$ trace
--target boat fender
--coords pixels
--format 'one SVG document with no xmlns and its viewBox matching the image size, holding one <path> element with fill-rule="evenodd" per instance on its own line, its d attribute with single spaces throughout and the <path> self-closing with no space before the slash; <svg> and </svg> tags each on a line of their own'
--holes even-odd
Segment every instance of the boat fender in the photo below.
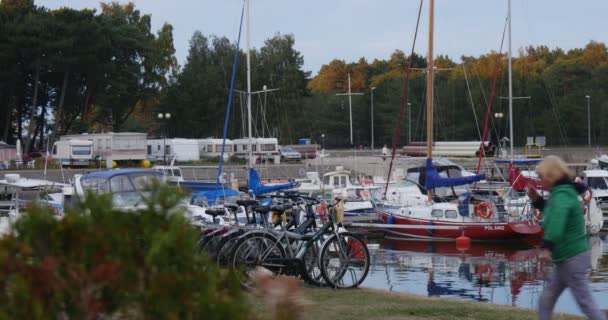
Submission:
<svg viewBox="0 0 608 320">
<path fill-rule="evenodd" d="M 391 224 L 391 225 L 395 223 L 395 218 L 392 214 L 388 216 L 387 220 L 387 224 Z"/>
<path fill-rule="evenodd" d="M 582 199 L 584 202 L 585 203 L 589 203 L 591 201 L 593 193 L 592 192 L 591 188 L 588 188 L 582 195 Z"/>
<path fill-rule="evenodd" d="M 490 218 L 492 216 L 493 212 L 491 204 L 488 202 L 481 202 L 476 205 L 475 210 L 475 214 L 481 218 L 486 219 Z"/>
<path fill-rule="evenodd" d="M 477 271 L 479 275 L 481 280 L 485 282 L 490 282 L 493 278 L 493 269 L 492 265 L 488 264 L 482 264 L 478 266 L 478 270 Z"/>
</svg>

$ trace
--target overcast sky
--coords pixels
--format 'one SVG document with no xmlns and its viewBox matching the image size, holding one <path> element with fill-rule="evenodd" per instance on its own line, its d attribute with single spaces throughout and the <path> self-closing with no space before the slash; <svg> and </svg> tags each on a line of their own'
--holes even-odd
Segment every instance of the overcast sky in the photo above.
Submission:
<svg viewBox="0 0 608 320">
<path fill-rule="evenodd" d="M 303 53 L 305 60 L 305 69 L 316 74 L 321 66 L 335 58 L 353 62 L 364 56 L 370 61 L 376 58 L 385 59 L 397 48 L 409 53 L 414 30 L 419 0 L 251 0 L 251 38 L 253 47 L 263 46 L 263 41 L 277 32 L 295 34 L 296 48 Z M 567 49 L 584 46 L 589 40 L 608 42 L 608 0 L 512 0 L 513 30 L 513 50 L 529 45 L 545 45 Z M 435 54 L 448 54 L 455 61 L 462 55 L 476 55 L 498 49 L 507 11 L 507 0 L 435 0 Z M 164 22 L 174 25 L 174 42 L 179 62 L 183 64 L 188 52 L 188 41 L 196 29 L 207 35 L 213 34 L 227 37 L 234 40 L 237 36 L 242 0 L 135 0 L 136 7 L 144 13 L 152 14 L 153 29 L 157 31 Z M 55 9 L 62 6 L 76 8 L 99 8 L 99 0 L 35 0 L 37 5 Z M 427 51 L 428 0 L 423 7 L 420 35 L 416 51 L 423 54 Z"/>
</svg>

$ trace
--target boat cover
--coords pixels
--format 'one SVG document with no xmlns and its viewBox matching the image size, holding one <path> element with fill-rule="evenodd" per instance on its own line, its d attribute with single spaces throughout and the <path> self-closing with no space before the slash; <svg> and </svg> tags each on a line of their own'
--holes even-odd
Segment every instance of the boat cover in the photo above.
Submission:
<svg viewBox="0 0 608 320">
<path fill-rule="evenodd" d="M 445 178 L 440 176 L 435 168 L 432 163 L 432 159 L 427 159 L 426 164 L 426 169 L 425 188 L 428 190 L 436 188 L 445 187 L 450 187 L 464 185 L 483 180 L 485 179 L 485 174 L 479 174 L 470 176 L 460 177 L 453 177 Z"/>
<path fill-rule="evenodd" d="M 249 175 L 249 184 L 248 188 L 252 191 L 255 196 L 272 192 L 289 189 L 297 187 L 300 184 L 296 182 L 289 182 L 289 183 L 266 185 L 262 184 L 261 180 L 257 172 L 254 168 L 250 168 Z"/>
</svg>

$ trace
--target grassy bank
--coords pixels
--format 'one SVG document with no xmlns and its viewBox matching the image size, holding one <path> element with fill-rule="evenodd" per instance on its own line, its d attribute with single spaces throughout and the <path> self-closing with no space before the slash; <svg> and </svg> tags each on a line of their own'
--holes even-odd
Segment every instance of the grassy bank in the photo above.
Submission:
<svg viewBox="0 0 608 320">
<path fill-rule="evenodd" d="M 430 298 L 412 295 L 369 289 L 345 290 L 339 291 L 324 289 L 318 289 L 306 288 L 305 293 L 306 298 L 312 305 L 307 311 L 307 319 L 326 320 L 339 319 L 343 320 L 374 319 L 399 319 L 408 320 L 431 319 L 478 319 L 483 320 L 536 319 L 537 315 L 534 311 L 484 303 L 469 302 L 443 298 Z M 583 318 L 567 315 L 555 315 L 554 319 L 581 319 Z"/>
</svg>

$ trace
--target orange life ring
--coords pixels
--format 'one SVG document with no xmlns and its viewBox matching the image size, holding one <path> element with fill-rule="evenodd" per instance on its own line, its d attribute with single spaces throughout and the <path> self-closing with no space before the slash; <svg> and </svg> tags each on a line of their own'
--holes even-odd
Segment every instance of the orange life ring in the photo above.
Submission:
<svg viewBox="0 0 608 320">
<path fill-rule="evenodd" d="M 591 201 L 593 194 L 592 190 L 593 189 L 589 188 L 581 195 L 582 199 L 585 203 L 589 203 Z"/>
<path fill-rule="evenodd" d="M 488 202 L 481 202 L 476 205 L 475 210 L 475 214 L 481 218 L 486 219 L 490 218 L 492 216 L 493 212 L 491 204 Z"/>
</svg>

